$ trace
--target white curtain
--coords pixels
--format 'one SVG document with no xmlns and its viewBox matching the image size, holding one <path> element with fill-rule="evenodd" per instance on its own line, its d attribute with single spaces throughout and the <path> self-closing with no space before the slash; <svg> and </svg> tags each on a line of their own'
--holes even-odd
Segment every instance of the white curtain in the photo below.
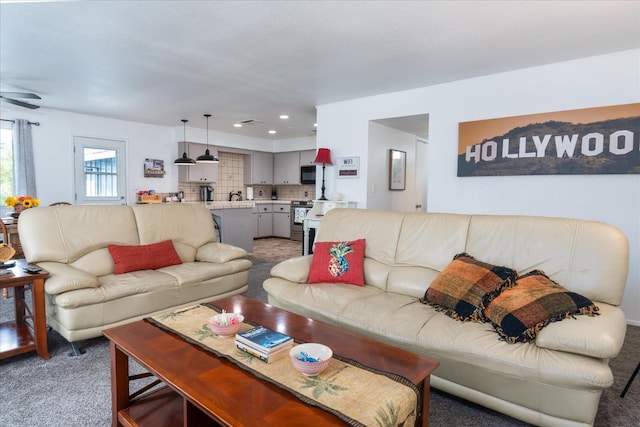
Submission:
<svg viewBox="0 0 640 427">
<path fill-rule="evenodd" d="M 15 189 L 15 194 L 19 196 L 26 195 L 37 197 L 34 165 L 32 139 L 31 134 L 31 126 L 28 120 L 20 119 L 15 119 L 13 126 L 14 183 Z"/>
</svg>

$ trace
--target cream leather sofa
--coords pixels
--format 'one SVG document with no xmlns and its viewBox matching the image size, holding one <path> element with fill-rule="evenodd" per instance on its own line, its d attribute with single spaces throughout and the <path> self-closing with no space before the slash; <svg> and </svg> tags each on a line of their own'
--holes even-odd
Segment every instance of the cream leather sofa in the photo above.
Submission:
<svg viewBox="0 0 640 427">
<path fill-rule="evenodd" d="M 250 262 L 244 249 L 216 242 L 216 234 L 210 211 L 200 204 L 177 204 L 119 205 L 111 206 L 83 205 L 44 207 L 26 210 L 21 215 L 17 226 L 27 261 L 40 265 L 51 274 L 45 281 L 47 323 L 71 343 L 101 335 L 102 330 L 149 316 L 163 311 L 245 292 L 248 288 Z M 107 248 L 107 244 L 126 245 L 145 245 L 171 239 L 182 263 L 154 270 L 135 271 L 122 274 L 114 274 L 114 263 Z"/>
<path fill-rule="evenodd" d="M 602 390 L 612 385 L 613 378 L 607 361 L 620 351 L 626 331 L 626 318 L 619 308 L 628 272 L 628 240 L 621 231 L 603 223 L 569 219 L 517 216 L 492 216 L 427 213 L 407 213 L 350 209 L 335 209 L 328 212 L 321 222 L 315 241 L 339 241 L 366 238 L 365 287 L 343 284 L 306 284 L 312 256 L 297 257 L 277 264 L 263 286 L 272 305 L 438 360 L 440 364 L 430 379 L 433 387 L 533 424 L 545 426 L 593 426 Z M 489 323 L 459 322 L 418 301 L 434 278 L 450 263 L 455 253 L 465 252 L 483 261 L 513 268 L 522 274 L 538 268 L 568 289 L 588 297 L 600 307 L 600 316 L 579 316 L 550 324 L 542 330 L 534 343 L 512 344 L 500 340 Z"/>
</svg>

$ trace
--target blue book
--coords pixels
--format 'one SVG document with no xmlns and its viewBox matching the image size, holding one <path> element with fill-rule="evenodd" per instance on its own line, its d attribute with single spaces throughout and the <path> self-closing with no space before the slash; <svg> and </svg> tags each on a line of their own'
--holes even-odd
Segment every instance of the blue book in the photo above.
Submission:
<svg viewBox="0 0 640 427">
<path fill-rule="evenodd" d="M 257 326 L 253 328 L 236 334 L 236 340 L 241 343 L 243 343 L 264 353 L 270 353 L 283 347 L 290 346 L 294 342 L 292 338 L 285 334 L 275 331 L 263 326 Z"/>
</svg>

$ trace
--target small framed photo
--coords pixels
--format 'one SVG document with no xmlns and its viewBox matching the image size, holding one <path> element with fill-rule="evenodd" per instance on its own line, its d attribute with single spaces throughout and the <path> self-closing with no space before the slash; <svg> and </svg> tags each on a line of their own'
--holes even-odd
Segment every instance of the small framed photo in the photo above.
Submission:
<svg viewBox="0 0 640 427">
<path fill-rule="evenodd" d="M 406 152 L 393 149 L 389 149 L 389 190 L 393 190 L 400 191 L 405 190 L 406 172 Z"/>
<path fill-rule="evenodd" d="M 355 157 L 341 157 L 336 159 L 337 173 L 337 178 L 359 178 L 359 156 Z"/>
</svg>

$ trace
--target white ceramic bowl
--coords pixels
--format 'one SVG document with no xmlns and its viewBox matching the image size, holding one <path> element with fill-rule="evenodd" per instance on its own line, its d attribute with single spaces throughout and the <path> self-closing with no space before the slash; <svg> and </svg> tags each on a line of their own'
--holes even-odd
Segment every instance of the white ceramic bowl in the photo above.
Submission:
<svg viewBox="0 0 640 427">
<path fill-rule="evenodd" d="M 293 347 L 290 351 L 290 356 L 292 363 L 296 369 L 306 376 L 315 376 L 324 371 L 329 364 L 333 354 L 331 349 L 323 344 L 315 343 L 305 343 Z M 307 358 L 311 358 L 318 361 L 306 361 Z"/>
<path fill-rule="evenodd" d="M 208 321 L 208 325 L 213 332 L 220 337 L 224 338 L 234 336 L 239 330 L 244 318 L 241 314 L 235 313 L 224 313 L 212 316 Z"/>
</svg>

